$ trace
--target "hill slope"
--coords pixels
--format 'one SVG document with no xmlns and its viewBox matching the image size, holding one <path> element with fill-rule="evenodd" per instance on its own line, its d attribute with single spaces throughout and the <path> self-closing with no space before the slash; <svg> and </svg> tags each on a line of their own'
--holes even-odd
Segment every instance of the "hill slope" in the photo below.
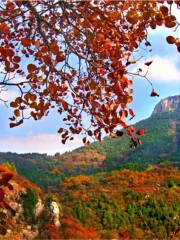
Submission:
<svg viewBox="0 0 180 240">
<path fill-rule="evenodd" d="M 91 144 L 89 148 L 83 147 L 77 149 L 71 152 L 68 152 L 61 155 L 57 154 L 54 156 L 48 156 L 45 154 L 24 154 L 0 153 L 0 162 L 8 161 L 15 164 L 19 173 L 44 187 L 52 185 L 57 186 L 61 180 L 63 180 L 65 176 L 72 176 L 80 174 L 92 174 L 101 171 L 108 171 L 114 169 L 128 168 L 133 169 L 142 170 L 148 167 L 148 163 L 157 163 L 163 161 L 179 162 L 180 156 L 180 96 L 175 96 L 163 100 L 156 106 L 152 116 L 147 119 L 135 124 L 135 128 L 144 128 L 146 133 L 142 138 L 143 144 L 137 148 L 133 149 L 129 147 L 130 145 L 128 137 L 125 136 L 111 139 L 107 137 L 101 142 L 95 142 Z"/>
<path fill-rule="evenodd" d="M 56 194 L 51 192 L 45 193 L 41 188 L 24 178 L 17 174 L 14 167 L 9 164 L 0 165 L 0 240 L 18 240 L 49 239 L 60 239 L 60 232 L 62 232 L 60 227 L 62 222 L 63 211 L 60 203 Z M 61 233 L 61 239 L 65 239 L 63 233 Z"/>
<path fill-rule="evenodd" d="M 59 188 L 59 196 L 64 207 L 64 211 L 72 214 L 74 218 L 79 220 L 84 226 L 88 227 L 90 226 L 94 228 L 100 237 L 100 239 L 147 239 L 179 239 L 180 235 L 180 217 L 179 213 L 180 209 L 180 171 L 174 168 L 166 168 L 156 165 L 150 169 L 142 172 L 127 170 L 125 169 L 121 171 L 113 171 L 110 173 L 100 173 L 90 176 L 81 176 L 66 178 Z"/>
<path fill-rule="evenodd" d="M 161 101 L 156 107 L 151 117 L 136 124 L 135 125 L 136 128 L 144 128 L 146 133 L 142 139 L 144 144 L 135 149 L 131 149 L 129 146 L 129 139 L 126 137 L 117 138 L 113 139 L 107 137 L 101 142 L 96 142 L 92 144 L 89 149 L 83 148 L 77 149 L 70 153 L 67 153 L 59 157 L 59 160 L 67 163 L 62 163 L 61 168 L 66 165 L 67 165 L 69 161 L 73 162 L 74 158 L 78 158 L 79 162 L 83 160 L 89 163 L 82 169 L 89 171 L 93 169 L 102 168 L 105 170 L 113 169 L 117 167 L 121 167 L 122 163 L 127 162 L 155 163 L 168 160 L 171 161 L 179 161 L 180 157 L 180 96 L 176 96 L 174 97 L 170 97 Z M 98 159 L 97 153 L 101 156 L 101 159 Z M 79 164 L 77 168 L 74 163 L 76 170 L 79 166 Z M 96 154 L 92 154 L 94 150 Z M 93 164 L 90 164 L 90 159 Z M 73 163 L 70 169 L 72 170 Z"/>
</svg>

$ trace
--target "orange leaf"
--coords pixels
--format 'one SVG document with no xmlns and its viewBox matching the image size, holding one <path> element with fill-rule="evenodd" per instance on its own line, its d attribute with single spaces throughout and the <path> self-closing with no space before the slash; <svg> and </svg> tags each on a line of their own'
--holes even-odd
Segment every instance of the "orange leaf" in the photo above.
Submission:
<svg viewBox="0 0 180 240">
<path fill-rule="evenodd" d="M 68 103 L 66 101 L 62 100 L 61 101 L 62 105 L 65 111 L 69 110 L 68 109 Z"/>
<path fill-rule="evenodd" d="M 7 24 L 5 23 L 1 23 L 0 26 L 0 32 L 2 32 L 6 34 L 10 33 L 9 32 L 9 28 Z"/>
<path fill-rule="evenodd" d="M 166 6 L 162 6 L 161 5 L 160 10 L 164 16 L 167 16 L 169 11 L 169 10 Z"/>
<path fill-rule="evenodd" d="M 169 28 L 172 28 L 176 26 L 176 22 L 172 21 L 165 21 L 165 26 Z"/>
<path fill-rule="evenodd" d="M 60 54 L 59 53 L 56 57 L 56 61 L 59 62 L 61 62 L 65 60 L 64 56 L 63 56 Z"/>
<path fill-rule="evenodd" d="M 15 109 L 17 110 L 14 110 L 14 114 L 17 118 L 18 117 L 20 116 L 20 112 L 19 109 Z"/>
<path fill-rule="evenodd" d="M 31 73 L 35 71 L 36 70 L 36 66 L 33 64 L 29 64 L 27 67 L 29 73 Z"/>
<path fill-rule="evenodd" d="M 105 37 L 103 33 L 99 33 L 96 35 L 96 39 L 99 41 L 104 41 L 105 39 Z"/>
<path fill-rule="evenodd" d="M 57 55 L 59 52 L 59 48 L 56 42 L 52 42 L 50 45 L 50 48 L 52 53 Z"/>
<path fill-rule="evenodd" d="M 21 42 L 24 47 L 26 47 L 30 45 L 31 41 L 30 40 L 25 38 L 26 39 L 21 39 Z"/>
<path fill-rule="evenodd" d="M 11 102 L 10 104 L 10 108 L 11 107 L 15 108 L 18 107 L 18 103 L 16 102 Z"/>
</svg>

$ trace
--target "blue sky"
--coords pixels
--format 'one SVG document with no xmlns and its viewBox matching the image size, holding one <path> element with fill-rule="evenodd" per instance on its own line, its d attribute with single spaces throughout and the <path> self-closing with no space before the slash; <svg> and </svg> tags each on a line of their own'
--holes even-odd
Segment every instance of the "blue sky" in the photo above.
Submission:
<svg viewBox="0 0 180 240">
<path fill-rule="evenodd" d="M 159 98 L 150 98 L 151 89 L 150 85 L 144 80 L 140 78 L 134 79 L 134 100 L 132 107 L 137 115 L 133 121 L 136 122 L 143 119 L 148 118 L 151 114 L 155 105 L 162 99 L 166 97 L 180 94 L 180 58 L 175 46 L 167 44 L 165 39 L 168 33 L 172 34 L 173 30 L 159 29 L 161 30 L 150 31 L 149 39 L 152 45 L 153 50 L 149 59 L 153 59 L 154 60 L 149 70 L 148 77 L 150 79 L 160 96 Z M 7 108 L 0 102 L 0 117 L 1 121 L 0 132 L 0 152 L 9 151 L 21 153 L 24 152 L 36 152 L 52 154 L 58 152 L 62 153 L 78 147 L 82 145 L 81 136 L 76 137 L 73 142 L 69 142 L 65 145 L 61 145 L 60 137 L 57 133 L 57 129 L 62 125 L 61 117 L 56 112 L 52 112 L 49 116 L 40 121 L 28 120 L 22 125 L 16 128 L 10 129 L 8 119 L 11 115 L 10 109 Z M 4 97 L 10 99 L 14 96 L 15 92 L 13 90 L 8 93 L 4 93 Z M 174 34 L 178 37 L 180 37 L 180 28 Z"/>
</svg>

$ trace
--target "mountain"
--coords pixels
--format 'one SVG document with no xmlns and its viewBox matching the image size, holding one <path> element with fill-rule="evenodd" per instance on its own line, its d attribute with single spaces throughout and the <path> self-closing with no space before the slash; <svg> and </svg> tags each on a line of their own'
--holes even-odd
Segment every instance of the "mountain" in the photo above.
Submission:
<svg viewBox="0 0 180 240">
<path fill-rule="evenodd" d="M 135 126 L 136 130 L 141 128 L 145 129 L 145 136 L 142 137 L 143 144 L 135 148 L 130 148 L 130 143 L 129 138 L 125 136 L 114 138 L 105 137 L 102 142 L 95 142 L 91 144 L 89 148 L 85 147 L 82 147 L 70 152 L 67 152 L 61 155 L 57 154 L 53 156 L 48 156 L 45 154 L 24 154 L 4 153 L 0 153 L 0 162 L 6 161 L 15 164 L 18 172 L 32 181 L 39 184 L 45 188 L 49 186 L 58 186 L 63 179 L 68 176 L 75 176 L 81 174 L 93 174 L 102 171 L 109 171 L 115 169 L 121 169 L 125 168 L 137 170 L 143 170 L 148 168 L 149 164 L 167 161 L 174 162 L 172 163 L 179 167 L 180 153 L 180 96 L 175 96 L 164 99 L 157 104 L 152 114 L 148 119 L 138 122 Z"/>
<path fill-rule="evenodd" d="M 125 136 L 114 138 L 105 137 L 102 142 L 95 142 L 91 144 L 89 148 L 82 147 L 71 152 L 56 157 L 56 163 L 62 172 L 86 173 L 91 174 L 101 170 L 106 171 L 114 169 L 128 168 L 133 169 L 138 169 L 140 170 L 147 167 L 149 163 L 157 163 L 164 161 L 179 162 L 180 156 L 180 107 L 179 109 L 180 96 L 174 96 L 166 99 L 160 102 L 155 108 L 152 115 L 148 119 L 138 122 L 135 126 L 136 129 L 145 129 L 145 136 L 142 137 L 143 144 L 135 148 L 130 148 L 130 143 L 129 138 Z M 168 107 L 163 110 L 158 106 L 162 106 L 165 101 Z"/>
<path fill-rule="evenodd" d="M 180 95 L 176 96 L 172 96 L 162 100 L 156 105 L 152 114 L 153 115 L 158 114 L 156 113 L 171 112 L 180 111 Z"/>
<path fill-rule="evenodd" d="M 135 148 L 130 148 L 130 142 L 127 136 L 113 138 L 105 137 L 103 141 L 92 143 L 89 148 L 82 147 L 70 152 L 51 156 L 36 153 L 30 154 L 0 153 L 0 162 L 4 162 L 0 166 L 0 239 L 6 240 L 15 239 L 90 239 L 94 240 L 103 239 L 180 239 L 180 165 L 180 112 L 178 100 L 180 96 L 175 96 L 161 101 L 155 108 L 152 115 L 147 119 L 135 124 L 136 129 L 144 128 L 146 133 L 142 138 L 143 144 Z M 43 189 L 34 184 L 38 183 Z M 23 178 L 21 174 L 29 179 Z"/>
</svg>

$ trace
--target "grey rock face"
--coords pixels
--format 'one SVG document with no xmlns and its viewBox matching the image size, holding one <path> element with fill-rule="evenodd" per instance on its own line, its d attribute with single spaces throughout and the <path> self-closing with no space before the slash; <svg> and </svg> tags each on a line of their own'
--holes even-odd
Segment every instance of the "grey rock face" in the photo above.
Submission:
<svg viewBox="0 0 180 240">
<path fill-rule="evenodd" d="M 153 112 L 152 115 L 154 115 L 158 113 L 167 112 L 171 112 L 180 111 L 180 95 L 177 96 L 169 97 L 160 101 L 155 107 Z"/>
</svg>

